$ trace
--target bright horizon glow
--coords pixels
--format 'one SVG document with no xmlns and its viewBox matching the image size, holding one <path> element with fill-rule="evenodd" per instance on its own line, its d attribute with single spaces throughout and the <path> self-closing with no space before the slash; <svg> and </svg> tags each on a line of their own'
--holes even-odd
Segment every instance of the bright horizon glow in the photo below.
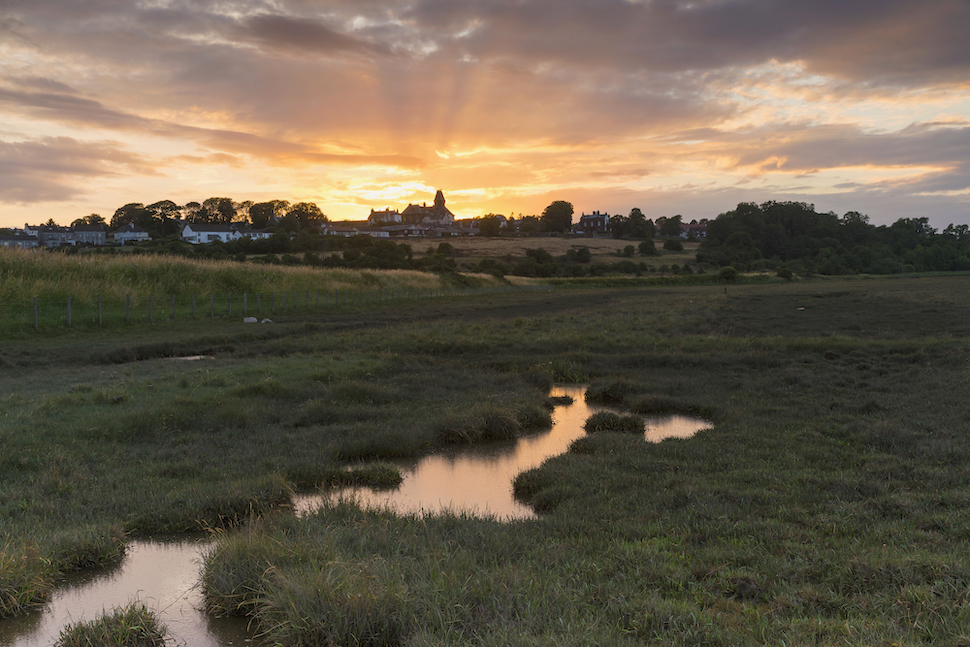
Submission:
<svg viewBox="0 0 970 647">
<path fill-rule="evenodd" d="M 394 2 L 206 0 L 190 3 L 121 1 L 107 11 L 95 0 L 56 0 L 7 6 L 0 20 L 0 227 L 71 221 L 95 212 L 109 219 L 122 205 L 170 200 L 182 205 L 216 196 L 255 202 L 274 199 L 315 202 L 333 220 L 363 220 L 373 210 L 430 202 L 440 188 L 457 218 L 493 213 L 537 215 L 554 199 L 572 202 L 577 214 L 597 211 L 623 215 L 638 207 L 649 217 L 712 218 L 744 201 L 795 200 L 813 203 L 818 211 L 860 211 L 877 224 L 926 215 L 934 227 L 970 222 L 970 45 L 962 27 L 970 22 L 970 6 L 959 0 L 874 5 L 858 0 L 816 6 L 796 0 L 636 3 L 619 0 L 577 0 L 564 12 L 537 0 L 485 0 L 476 3 Z"/>
</svg>

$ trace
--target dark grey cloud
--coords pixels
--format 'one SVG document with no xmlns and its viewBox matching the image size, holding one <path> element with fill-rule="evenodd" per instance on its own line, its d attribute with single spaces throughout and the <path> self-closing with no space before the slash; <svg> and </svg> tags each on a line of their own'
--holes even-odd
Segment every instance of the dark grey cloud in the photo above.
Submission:
<svg viewBox="0 0 970 647">
<path fill-rule="evenodd" d="M 890 167 L 935 167 L 948 170 L 962 168 L 970 163 L 970 126 L 932 123 L 914 125 L 894 133 L 870 133 L 861 131 L 857 127 L 841 126 L 816 127 L 789 131 L 762 146 L 752 140 L 740 149 L 738 166 L 759 166 L 777 163 L 777 170 L 800 172 L 811 172 L 822 169 L 857 166 Z M 958 186 L 950 189 L 970 187 L 970 175 L 964 175 Z"/>
<path fill-rule="evenodd" d="M 251 40 L 272 49 L 283 50 L 303 55 L 314 54 L 352 53 L 374 55 L 385 55 L 389 53 L 385 48 L 348 36 L 317 20 L 296 18 L 277 14 L 258 14 L 243 19 L 234 33 L 244 40 Z"/>
<path fill-rule="evenodd" d="M 0 105 L 4 105 L 11 109 L 16 109 L 42 119 L 114 129 L 121 128 L 129 129 L 141 127 L 145 128 L 149 121 L 127 113 L 110 109 L 99 102 L 94 100 L 76 96 L 72 93 L 60 92 L 32 92 L 0 87 Z"/>
<path fill-rule="evenodd" d="M 131 173 L 151 174 L 155 172 L 149 161 L 113 142 L 82 142 L 68 137 L 51 137 L 35 140 L 14 142 L 0 141 L 0 200 L 12 203 L 31 203 L 68 200 L 87 193 L 91 188 L 91 180 Z"/>
<path fill-rule="evenodd" d="M 473 28 L 467 38 L 455 38 L 452 45 L 478 56 L 504 56 L 583 67 L 591 66 L 673 73 L 694 70 L 712 70 L 774 62 L 803 62 L 809 70 L 863 82 L 923 84 L 966 76 L 970 68 L 970 44 L 965 36 L 970 25 L 970 4 L 963 0 L 822 0 L 729 0 L 705 3 L 668 0 L 640 2 L 589 0 L 564 0 L 551 7 L 546 3 L 511 0 L 475 0 L 460 3 L 447 0 L 425 0 L 410 4 L 405 14 L 429 33 L 458 34 Z"/>
</svg>

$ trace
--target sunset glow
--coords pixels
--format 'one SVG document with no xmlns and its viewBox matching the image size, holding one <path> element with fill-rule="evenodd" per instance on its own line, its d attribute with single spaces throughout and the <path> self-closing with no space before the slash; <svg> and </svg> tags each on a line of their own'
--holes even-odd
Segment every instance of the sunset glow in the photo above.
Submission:
<svg viewBox="0 0 970 647">
<path fill-rule="evenodd" d="M 819 211 L 860 211 L 881 225 L 903 217 L 929 217 L 933 226 L 970 222 L 970 5 L 964 0 L 903 1 L 683 0 L 479 0 L 460 2 L 365 0 L 128 0 L 12 0 L 0 6 L 0 227 L 54 220 L 62 225 L 93 212 L 107 217 L 126 203 L 187 202 L 218 196 L 258 202 L 273 199 L 316 202 L 331 219 L 363 219 L 373 210 L 429 201 L 440 188 L 458 218 L 494 213 L 538 214 L 552 200 L 569 200 L 581 212 L 627 213 L 637 206 L 649 217 L 712 218 L 743 201 L 795 200 L 813 203 Z"/>
</svg>

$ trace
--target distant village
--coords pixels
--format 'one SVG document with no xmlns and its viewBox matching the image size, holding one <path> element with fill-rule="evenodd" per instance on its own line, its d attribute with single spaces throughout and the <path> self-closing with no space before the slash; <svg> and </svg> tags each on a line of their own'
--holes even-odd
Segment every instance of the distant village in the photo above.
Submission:
<svg viewBox="0 0 970 647">
<path fill-rule="evenodd" d="M 491 214 L 481 218 L 458 220 L 447 207 L 443 192 L 438 189 L 432 204 L 410 204 L 401 211 L 388 208 L 380 211 L 372 210 L 366 220 L 331 222 L 324 217 L 310 221 L 309 226 L 317 235 L 346 237 L 365 235 L 377 238 L 431 238 L 487 235 L 528 235 L 538 233 L 535 215 L 517 218 Z M 101 218 L 88 217 L 68 226 L 59 226 L 52 222 L 42 225 L 25 224 L 23 228 L 12 228 L 0 231 L 0 246 L 9 248 L 36 249 L 70 246 L 94 247 L 131 244 L 153 240 L 150 231 L 131 222 L 113 229 Z M 215 224 L 176 217 L 167 218 L 178 239 L 194 245 L 210 244 L 217 241 L 226 243 L 242 239 L 269 239 L 279 231 L 282 218 L 278 214 L 267 218 L 266 227 L 253 228 L 249 218 L 224 224 Z M 595 211 L 589 214 L 581 214 L 578 222 L 573 223 L 565 234 L 589 237 L 612 236 L 611 215 Z M 679 223 L 681 239 L 704 239 L 708 225 L 703 222 Z"/>
</svg>

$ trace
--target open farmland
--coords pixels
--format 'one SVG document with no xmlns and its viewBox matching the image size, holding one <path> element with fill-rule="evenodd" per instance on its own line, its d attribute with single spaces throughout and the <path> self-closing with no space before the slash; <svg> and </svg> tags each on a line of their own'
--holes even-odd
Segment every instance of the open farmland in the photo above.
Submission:
<svg viewBox="0 0 970 647">
<path fill-rule="evenodd" d="M 589 248 L 594 262 L 615 262 L 619 253 L 626 247 L 632 245 L 635 249 L 640 242 L 607 238 L 549 237 L 459 237 L 446 240 L 461 256 L 460 262 L 481 260 L 487 258 L 524 257 L 527 249 L 542 248 L 554 256 L 564 256 L 568 250 L 578 250 L 584 247 Z M 658 239 L 655 244 L 660 255 L 643 259 L 652 264 L 666 264 L 694 262 L 698 242 L 684 242 L 684 252 L 672 252 L 662 249 L 663 241 Z M 416 252 L 423 252 L 427 249 L 421 242 L 413 245 Z"/>
</svg>

